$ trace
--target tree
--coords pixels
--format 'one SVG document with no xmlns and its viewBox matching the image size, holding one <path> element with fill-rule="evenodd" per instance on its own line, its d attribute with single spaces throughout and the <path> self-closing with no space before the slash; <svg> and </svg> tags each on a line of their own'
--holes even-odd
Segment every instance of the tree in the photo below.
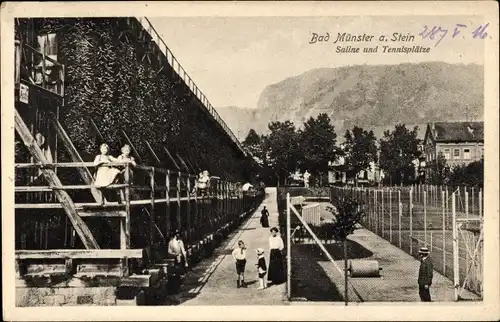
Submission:
<svg viewBox="0 0 500 322">
<path fill-rule="evenodd" d="M 266 149 L 266 155 L 270 167 L 275 171 L 278 176 L 278 181 L 282 178 L 286 178 L 288 174 L 296 169 L 298 158 L 298 136 L 294 125 L 291 121 L 279 122 L 271 122 L 268 127 L 271 132 L 267 138 L 265 145 Z"/>
<path fill-rule="evenodd" d="M 338 152 L 336 145 L 336 135 L 334 126 L 331 123 L 331 121 L 327 114 L 321 113 L 316 119 L 312 117 L 304 123 L 304 127 L 299 133 L 299 144 L 300 150 L 299 167 L 303 170 L 308 170 L 311 174 L 316 175 L 326 173 L 328 170 L 328 162 L 336 159 Z"/>
<path fill-rule="evenodd" d="M 429 170 L 428 175 L 425 180 L 430 184 L 437 185 L 443 185 L 445 182 L 445 180 L 449 174 L 449 168 L 446 163 L 446 160 L 443 154 L 440 151 L 436 159 L 431 161 L 426 165 Z"/>
<path fill-rule="evenodd" d="M 398 124 L 392 132 L 388 130 L 384 131 L 384 136 L 380 140 L 380 167 L 388 174 L 392 184 L 409 183 L 414 173 L 414 165 L 411 163 L 421 155 L 418 149 L 419 139 L 417 138 L 418 132 L 418 126 L 414 127 L 413 131 L 408 130 L 404 124 Z"/>
<path fill-rule="evenodd" d="M 355 182 L 357 183 L 357 175 L 360 171 L 365 170 L 369 167 L 371 162 L 377 162 L 377 154 L 376 139 L 373 131 L 367 131 L 355 125 L 352 131 L 347 130 L 345 134 L 345 163 L 347 170 L 347 176 L 354 177 Z"/>
<path fill-rule="evenodd" d="M 347 306 L 348 300 L 348 276 L 347 271 L 348 267 L 347 244 L 347 237 L 354 232 L 357 226 L 365 215 L 365 214 L 357 200 L 350 197 L 340 197 L 335 199 L 333 203 L 336 207 L 326 207 L 334 216 L 335 220 L 331 227 L 331 232 L 333 239 L 343 243 L 344 255 L 344 271 L 345 283 L 344 287 L 345 293 L 345 303 Z"/>
<path fill-rule="evenodd" d="M 263 149 L 261 137 L 252 129 L 251 128 L 242 144 L 243 146 L 259 164 L 263 164 Z"/>
<path fill-rule="evenodd" d="M 459 165 L 454 167 L 449 175 L 447 184 L 454 187 L 459 186 L 483 186 L 484 182 L 484 161 L 483 159 L 473 162 L 467 165 Z"/>
</svg>

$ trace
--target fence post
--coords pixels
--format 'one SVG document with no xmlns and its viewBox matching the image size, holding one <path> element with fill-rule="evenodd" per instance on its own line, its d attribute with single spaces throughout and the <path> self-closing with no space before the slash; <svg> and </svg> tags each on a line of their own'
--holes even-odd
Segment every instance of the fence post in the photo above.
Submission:
<svg viewBox="0 0 500 322">
<path fill-rule="evenodd" d="M 412 201 L 413 195 L 413 189 L 410 189 L 409 196 L 409 237 L 410 243 L 409 245 L 410 255 L 413 255 L 412 249 L 413 250 L 412 244 L 413 244 L 412 236 L 413 220 L 412 216 L 413 208 L 413 199 Z"/>
<path fill-rule="evenodd" d="M 474 202 L 475 198 L 474 189 L 474 187 L 471 187 L 471 197 L 472 195 L 471 202 L 471 206 L 472 212 L 475 212 L 476 208 L 476 202 Z"/>
<path fill-rule="evenodd" d="M 480 189 L 479 192 L 478 199 L 479 215 L 481 217 L 483 216 L 482 211 L 482 204 L 483 206 L 482 199 L 482 189 Z"/>
<path fill-rule="evenodd" d="M 441 190 L 442 206 L 442 234 L 443 234 L 442 238 L 443 258 L 443 275 L 447 276 L 446 275 L 446 221 L 445 202 L 445 192 Z"/>
<path fill-rule="evenodd" d="M 389 215 L 390 219 L 389 228 L 390 234 L 389 239 L 392 244 L 393 239 L 392 232 L 392 189 L 390 189 L 389 192 Z"/>
<path fill-rule="evenodd" d="M 384 200 L 384 191 L 382 188 L 381 195 L 381 213 L 382 219 L 381 221 L 382 225 L 381 229 L 382 233 L 382 238 L 384 238 L 385 234 L 385 226 L 384 228 L 385 222 L 385 217 Z"/>
<path fill-rule="evenodd" d="M 374 205 L 374 209 L 375 213 L 374 212 L 375 218 L 375 232 L 378 236 L 379 234 L 379 217 L 377 201 L 377 190 L 374 190 L 374 202 L 373 200 Z"/>
<path fill-rule="evenodd" d="M 286 198 L 286 213 L 287 241 L 287 295 L 289 301 L 291 297 L 291 239 L 290 232 L 291 228 L 290 217 L 290 194 L 288 191 Z"/>
<path fill-rule="evenodd" d="M 427 191 L 426 189 L 423 193 L 424 212 L 424 239 L 425 245 L 427 248 Z"/>
<path fill-rule="evenodd" d="M 458 244 L 457 235 L 456 212 L 456 207 L 455 192 L 453 192 L 451 197 L 452 199 L 452 216 L 453 250 L 453 270 L 454 292 L 454 300 L 458 302 L 459 296 L 459 263 Z"/>
<path fill-rule="evenodd" d="M 449 209 L 449 195 L 448 188 L 446 188 L 445 193 L 445 198 L 446 202 L 445 204 L 447 220 L 446 220 L 448 225 L 449 222 L 449 218 L 448 217 L 449 211 L 448 213 Z"/>
<path fill-rule="evenodd" d="M 399 248 L 402 248 L 402 234 L 401 229 L 402 217 L 402 213 L 403 207 L 401 201 L 401 191 L 398 191 L 398 223 L 399 241 Z"/>
</svg>

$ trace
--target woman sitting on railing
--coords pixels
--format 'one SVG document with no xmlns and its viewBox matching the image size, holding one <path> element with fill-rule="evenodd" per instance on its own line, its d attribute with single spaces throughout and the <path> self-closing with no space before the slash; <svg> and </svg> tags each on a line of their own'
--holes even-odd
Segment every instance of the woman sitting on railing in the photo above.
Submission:
<svg viewBox="0 0 500 322">
<path fill-rule="evenodd" d="M 130 145 L 126 144 L 121 149 L 122 154 L 118 156 L 117 160 L 120 162 L 128 162 L 130 165 L 135 166 L 137 165 L 134 158 L 130 155 L 131 151 Z M 129 170 L 129 176 L 128 183 L 131 184 L 133 183 L 133 171 Z M 121 179 L 125 184 L 125 173 L 126 169 L 124 169 L 120 171 L 121 177 L 120 175 Z M 126 200 L 125 199 L 124 189 L 120 189 L 120 197 L 122 202 Z"/>
<path fill-rule="evenodd" d="M 102 143 L 100 147 L 101 154 L 95 157 L 94 163 L 97 167 L 97 171 L 94 184 L 96 188 L 100 190 L 101 194 L 101 205 L 104 205 L 105 200 L 104 195 L 102 189 L 106 187 L 115 182 L 117 175 L 121 172 L 117 168 L 110 166 L 106 165 L 107 163 L 120 161 L 112 156 L 108 155 L 109 147 L 106 143 Z"/>
</svg>

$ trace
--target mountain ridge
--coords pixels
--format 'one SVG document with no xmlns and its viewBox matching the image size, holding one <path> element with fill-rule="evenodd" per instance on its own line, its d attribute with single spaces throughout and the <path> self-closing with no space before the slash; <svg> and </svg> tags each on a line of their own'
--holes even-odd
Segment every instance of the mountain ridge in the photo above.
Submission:
<svg viewBox="0 0 500 322">
<path fill-rule="evenodd" d="M 261 93 L 256 108 L 244 108 L 233 106 L 216 108 L 218 112 L 239 139 L 243 140 L 249 130 L 253 128 L 258 133 L 268 133 L 267 126 L 269 122 L 291 120 L 298 128 L 310 117 L 315 117 L 321 113 L 327 113 L 335 126 L 338 137 L 343 137 L 345 131 L 356 125 L 368 130 L 373 129 L 378 139 L 385 129 L 393 128 L 396 123 L 405 123 L 407 127 L 420 126 L 421 137 L 427 123 L 438 121 L 482 120 L 484 101 L 484 66 L 475 64 L 452 64 L 441 62 L 428 62 L 416 64 L 408 63 L 394 65 L 357 65 L 334 68 L 316 68 L 267 86 Z"/>
</svg>

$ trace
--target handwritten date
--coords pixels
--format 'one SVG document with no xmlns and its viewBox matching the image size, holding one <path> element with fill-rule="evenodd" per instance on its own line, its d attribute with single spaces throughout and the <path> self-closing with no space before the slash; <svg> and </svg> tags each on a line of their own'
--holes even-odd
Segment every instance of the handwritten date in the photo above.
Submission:
<svg viewBox="0 0 500 322">
<path fill-rule="evenodd" d="M 457 23 L 451 31 L 441 26 L 432 26 L 432 28 L 427 25 L 424 25 L 423 30 L 418 34 L 424 39 L 436 40 L 435 47 L 445 38 L 450 34 L 452 38 L 456 38 L 460 35 L 467 34 L 468 25 L 462 24 Z M 476 27 L 471 33 L 473 39 L 485 39 L 488 35 L 487 31 L 489 23 Z"/>
</svg>

